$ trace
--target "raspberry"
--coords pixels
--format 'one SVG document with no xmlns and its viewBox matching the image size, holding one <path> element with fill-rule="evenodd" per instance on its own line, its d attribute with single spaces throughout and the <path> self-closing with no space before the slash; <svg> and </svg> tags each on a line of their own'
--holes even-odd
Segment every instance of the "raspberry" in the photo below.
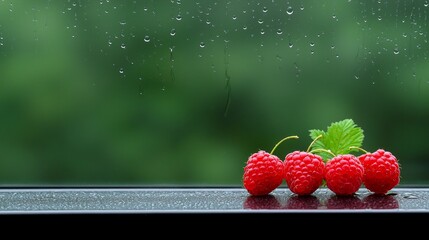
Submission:
<svg viewBox="0 0 429 240">
<path fill-rule="evenodd" d="M 400 179 L 400 167 L 398 162 L 395 156 L 391 153 L 382 149 L 378 149 L 378 150 L 372 153 L 367 153 L 360 156 L 359 159 L 363 165 L 365 170 L 364 169 L 363 183 L 367 189 L 377 194 L 385 194 L 399 183 Z"/>
<path fill-rule="evenodd" d="M 258 196 L 265 195 L 269 194 L 275 189 L 280 186 L 283 180 L 284 169 L 283 162 L 276 156 L 266 152 L 266 151 L 261 150 L 256 153 L 252 154 L 249 158 L 244 169 L 243 184 L 247 191 L 252 195 Z"/>
<path fill-rule="evenodd" d="M 297 151 L 288 154 L 284 160 L 285 172 L 284 176 L 287 184 L 290 190 L 294 193 L 301 195 L 310 195 L 321 186 L 324 176 L 324 171 L 325 165 L 321 157 L 317 155 L 313 154 L 309 152 Z"/>
<path fill-rule="evenodd" d="M 327 186 L 333 192 L 338 195 L 352 195 L 359 189 L 362 184 L 364 171 L 364 168 L 358 158 L 353 155 L 349 154 L 345 154 L 341 155 L 338 155 L 327 162 L 325 166 L 325 178 Z"/>
</svg>

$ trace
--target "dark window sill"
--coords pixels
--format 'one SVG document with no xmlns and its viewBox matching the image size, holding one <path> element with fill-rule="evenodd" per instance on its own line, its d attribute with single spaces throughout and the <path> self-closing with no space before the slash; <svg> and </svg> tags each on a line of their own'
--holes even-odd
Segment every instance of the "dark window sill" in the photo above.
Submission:
<svg viewBox="0 0 429 240">
<path fill-rule="evenodd" d="M 88 221 L 94 222 L 117 221 L 124 222 L 131 219 L 145 220 L 150 219 L 150 223 L 159 224 L 180 223 L 184 217 L 201 223 L 202 219 L 216 219 L 217 224 L 232 222 L 263 222 L 267 220 L 277 219 L 283 224 L 299 224 L 304 221 L 318 223 L 322 221 L 356 221 L 361 224 L 366 223 L 372 224 L 384 221 L 395 223 L 399 222 L 404 225 L 421 216 L 428 218 L 429 214 L 429 188 L 422 187 L 412 188 L 394 188 L 385 196 L 379 196 L 373 195 L 365 189 L 360 189 L 354 197 L 338 197 L 324 187 L 318 190 L 310 197 L 298 197 L 294 195 L 286 188 L 279 188 L 267 197 L 252 197 L 242 188 L 217 188 L 213 187 L 207 188 L 195 187 L 177 188 L 157 187 L 139 188 L 132 188 L 6 188 L 0 189 L 0 218 L 9 221 L 15 219 L 22 223 L 25 218 L 27 222 L 45 220 L 52 220 L 56 223 L 60 219 L 68 221 L 78 220 L 79 224 Z"/>
</svg>

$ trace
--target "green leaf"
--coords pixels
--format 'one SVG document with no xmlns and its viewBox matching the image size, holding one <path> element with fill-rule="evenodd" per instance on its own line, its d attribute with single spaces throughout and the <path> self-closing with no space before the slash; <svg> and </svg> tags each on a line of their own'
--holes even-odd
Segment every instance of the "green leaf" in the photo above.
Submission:
<svg viewBox="0 0 429 240">
<path fill-rule="evenodd" d="M 335 122 L 328 127 L 326 132 L 316 129 L 310 130 L 310 136 L 313 140 L 321 135 L 323 136 L 319 139 L 312 145 L 311 150 L 322 149 L 329 150 L 336 155 L 343 154 L 347 154 L 357 150 L 349 148 L 352 146 L 357 147 L 361 147 L 363 142 L 364 137 L 363 130 L 355 124 L 352 119 L 346 119 L 341 121 Z M 332 155 L 324 152 L 317 152 L 318 156 L 319 155 L 325 160 L 332 158 Z"/>
</svg>

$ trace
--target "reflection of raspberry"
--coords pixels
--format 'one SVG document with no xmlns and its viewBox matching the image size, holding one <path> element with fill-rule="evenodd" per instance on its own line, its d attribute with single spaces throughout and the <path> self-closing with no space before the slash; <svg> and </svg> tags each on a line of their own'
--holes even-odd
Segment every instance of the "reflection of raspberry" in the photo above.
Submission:
<svg viewBox="0 0 429 240">
<path fill-rule="evenodd" d="M 284 160 L 285 172 L 285 179 L 288 186 L 291 191 L 299 195 L 310 195 L 321 185 L 323 181 L 325 164 L 320 156 L 307 152 L 297 151 L 288 154 Z"/>
<path fill-rule="evenodd" d="M 348 154 L 338 155 L 327 162 L 325 168 L 325 177 L 326 183 L 328 188 L 338 195 L 351 195 L 355 193 L 361 186 L 364 172 L 364 168 L 360 161 L 354 155 Z"/>
<path fill-rule="evenodd" d="M 312 195 L 301 196 L 295 195 L 296 196 L 291 196 L 287 201 L 285 207 L 287 209 L 316 209 L 319 207 L 320 203 L 319 199 L 316 197 Z"/>
<path fill-rule="evenodd" d="M 326 205 L 328 209 L 365 209 L 365 205 L 362 201 L 362 200 L 355 196 L 341 196 L 335 195 L 328 199 L 328 200 Z"/>
<path fill-rule="evenodd" d="M 363 182 L 366 188 L 371 191 L 375 193 L 381 194 L 385 194 L 400 182 L 400 168 L 396 157 L 389 152 L 382 149 L 379 149 L 373 153 L 367 153 L 360 156 L 359 159 L 363 165 L 365 170 L 364 173 Z"/>
<path fill-rule="evenodd" d="M 371 194 L 371 195 L 366 196 L 363 200 L 367 208 L 372 209 L 397 209 L 399 208 L 399 204 L 397 200 L 394 196 L 390 195 Z"/>
<path fill-rule="evenodd" d="M 267 195 L 265 196 L 248 196 L 243 204 L 243 208 L 246 209 L 277 209 L 281 208 L 281 206 L 279 202 L 275 196 L 271 195 Z"/>
<path fill-rule="evenodd" d="M 251 194 L 257 196 L 266 195 L 270 193 L 275 189 L 280 186 L 283 180 L 284 167 L 282 162 L 277 156 L 273 155 L 261 150 L 256 153 L 252 154 L 249 158 L 244 169 L 243 184 L 247 191 Z"/>
</svg>

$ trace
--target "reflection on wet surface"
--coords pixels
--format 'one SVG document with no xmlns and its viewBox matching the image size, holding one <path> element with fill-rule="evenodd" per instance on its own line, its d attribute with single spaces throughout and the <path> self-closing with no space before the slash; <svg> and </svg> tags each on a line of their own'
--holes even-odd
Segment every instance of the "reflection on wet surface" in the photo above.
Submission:
<svg viewBox="0 0 429 240">
<path fill-rule="evenodd" d="M 248 196 L 244 203 L 244 209 L 297 209 L 301 210 L 312 209 L 399 209 L 399 204 L 394 195 L 382 195 L 372 194 L 365 196 L 362 199 L 359 195 L 347 196 L 339 196 L 332 194 L 327 199 L 319 196 L 309 195 L 311 196 L 300 196 L 294 195 L 287 197 L 285 201 L 279 201 L 274 195 L 253 197 L 255 196 Z M 284 202 L 284 204 L 280 203 Z"/>
<path fill-rule="evenodd" d="M 376 195 L 363 188 L 358 191 L 352 196 L 338 196 L 329 190 L 323 188 L 319 189 L 310 196 L 298 196 L 286 188 L 278 188 L 269 195 L 262 197 L 250 196 L 245 189 L 238 187 L 235 188 L 98 188 L 32 189 L 0 189 L 0 214 L 15 213 L 63 212 L 143 212 L 147 213 L 168 212 L 233 212 L 274 211 L 291 212 L 302 211 L 338 211 L 342 210 L 367 212 L 379 210 L 386 211 L 399 211 L 429 212 L 429 188 L 394 188 L 386 195 Z"/>
</svg>

